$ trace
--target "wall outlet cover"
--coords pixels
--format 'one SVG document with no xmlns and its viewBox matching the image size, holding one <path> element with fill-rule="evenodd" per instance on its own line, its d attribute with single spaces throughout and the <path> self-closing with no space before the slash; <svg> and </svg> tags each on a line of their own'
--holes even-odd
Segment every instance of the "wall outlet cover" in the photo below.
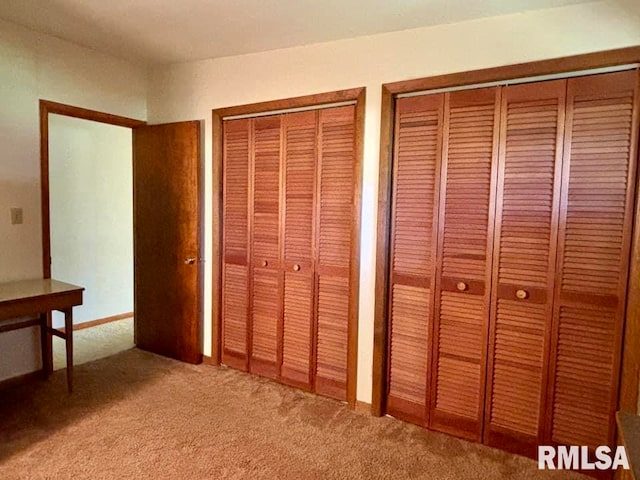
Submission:
<svg viewBox="0 0 640 480">
<path fill-rule="evenodd" d="M 19 225 L 23 224 L 23 209 L 18 207 L 14 207 L 10 209 L 11 211 L 11 224 L 14 225 Z"/>
</svg>

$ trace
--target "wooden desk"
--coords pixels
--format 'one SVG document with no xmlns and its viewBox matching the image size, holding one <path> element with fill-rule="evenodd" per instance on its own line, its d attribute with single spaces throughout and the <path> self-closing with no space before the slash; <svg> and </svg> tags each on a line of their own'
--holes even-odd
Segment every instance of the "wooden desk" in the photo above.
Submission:
<svg viewBox="0 0 640 480">
<path fill-rule="evenodd" d="M 52 334 L 65 340 L 66 348 L 67 378 L 68 391 L 72 393 L 73 367 L 73 344 L 72 307 L 82 304 L 82 299 L 84 288 L 50 279 L 38 279 L 4 283 L 0 283 L 0 333 L 35 326 L 40 326 L 41 336 L 42 362 L 42 371 L 44 379 L 53 371 L 51 348 Z M 64 332 L 51 327 L 51 311 L 59 311 L 65 314 L 65 328 Z M 10 319 L 38 315 L 35 319 L 9 322 Z"/>
</svg>

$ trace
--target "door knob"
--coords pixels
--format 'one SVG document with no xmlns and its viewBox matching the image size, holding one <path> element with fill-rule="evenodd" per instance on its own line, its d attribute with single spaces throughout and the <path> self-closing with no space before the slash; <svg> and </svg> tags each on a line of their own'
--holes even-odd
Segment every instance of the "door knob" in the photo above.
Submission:
<svg viewBox="0 0 640 480">
<path fill-rule="evenodd" d="M 462 292 L 467 290 L 468 286 L 466 283 L 461 281 L 462 282 L 458 282 L 456 286 L 457 290 L 461 291 Z"/>
<path fill-rule="evenodd" d="M 295 271 L 299 271 L 300 270 L 300 266 L 299 264 L 295 264 L 293 267 L 294 272 Z"/>
<path fill-rule="evenodd" d="M 527 291 L 525 290 L 520 289 L 516 291 L 516 296 L 517 298 L 522 300 L 528 298 L 529 295 Z"/>
<path fill-rule="evenodd" d="M 184 260 L 185 265 L 186 264 L 191 265 L 196 263 L 196 258 L 194 257 L 189 257 Z"/>
<path fill-rule="evenodd" d="M 262 266 L 265 267 L 269 266 L 268 265 L 268 261 L 267 260 L 263 260 L 262 262 Z"/>
</svg>

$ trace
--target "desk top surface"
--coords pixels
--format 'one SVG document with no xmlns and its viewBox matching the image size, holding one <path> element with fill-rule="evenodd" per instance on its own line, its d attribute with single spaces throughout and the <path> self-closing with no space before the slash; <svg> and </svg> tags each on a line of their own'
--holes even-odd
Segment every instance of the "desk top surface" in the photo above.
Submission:
<svg viewBox="0 0 640 480">
<path fill-rule="evenodd" d="M 617 413 L 617 419 L 620 432 L 624 442 L 632 471 L 635 479 L 640 479 L 640 416 L 627 413 L 622 411 Z"/>
<path fill-rule="evenodd" d="M 51 279 L 35 279 L 31 280 L 26 280 L 4 283 L 0 283 L 0 304 L 52 295 L 62 294 L 77 291 L 84 291 L 83 287 L 70 284 Z"/>
</svg>

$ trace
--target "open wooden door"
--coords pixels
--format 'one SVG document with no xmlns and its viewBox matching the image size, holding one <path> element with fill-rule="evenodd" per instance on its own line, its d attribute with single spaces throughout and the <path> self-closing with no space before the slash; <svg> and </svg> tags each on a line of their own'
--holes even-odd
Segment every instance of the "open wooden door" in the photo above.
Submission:
<svg viewBox="0 0 640 480">
<path fill-rule="evenodd" d="M 196 121 L 138 127 L 133 130 L 135 313 L 135 341 L 139 348 L 190 363 L 200 363 L 202 359 L 201 348 L 201 216 L 200 185 L 201 155 L 200 124 Z"/>
</svg>

